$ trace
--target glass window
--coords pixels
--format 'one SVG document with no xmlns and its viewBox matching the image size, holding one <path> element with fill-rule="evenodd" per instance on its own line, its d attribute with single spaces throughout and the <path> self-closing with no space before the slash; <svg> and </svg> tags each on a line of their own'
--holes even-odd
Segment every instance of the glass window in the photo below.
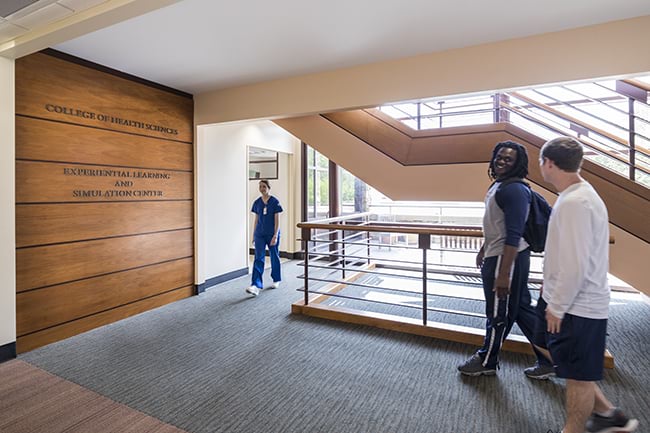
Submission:
<svg viewBox="0 0 650 433">
<path fill-rule="evenodd" d="M 329 172 L 328 168 L 329 160 L 314 149 L 308 146 L 305 146 L 307 154 L 306 180 L 307 196 L 306 210 L 307 220 L 323 219 L 329 217 Z"/>
</svg>

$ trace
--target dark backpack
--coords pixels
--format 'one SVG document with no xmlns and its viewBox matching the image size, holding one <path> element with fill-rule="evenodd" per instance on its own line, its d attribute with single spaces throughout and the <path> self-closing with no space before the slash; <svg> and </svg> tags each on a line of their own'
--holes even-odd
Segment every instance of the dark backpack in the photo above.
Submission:
<svg viewBox="0 0 650 433">
<path fill-rule="evenodd" d="M 527 186 L 531 193 L 531 199 L 530 208 L 523 235 L 523 237 L 530 246 L 530 250 L 534 252 L 543 252 L 546 240 L 548 224 L 552 208 L 543 196 L 531 189 L 529 184 L 521 179 L 517 178 L 510 178 L 500 184 L 495 194 L 495 198 L 501 188 L 509 184 L 516 182 L 521 183 Z M 501 207 L 497 200 L 499 207 Z"/>
</svg>

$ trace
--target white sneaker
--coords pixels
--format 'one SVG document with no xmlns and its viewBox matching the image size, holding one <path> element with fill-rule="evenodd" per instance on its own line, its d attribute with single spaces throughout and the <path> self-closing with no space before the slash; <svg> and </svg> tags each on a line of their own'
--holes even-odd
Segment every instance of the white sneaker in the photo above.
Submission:
<svg viewBox="0 0 650 433">
<path fill-rule="evenodd" d="M 276 289 L 280 287 L 280 283 L 282 282 L 278 281 L 277 282 L 273 282 L 271 286 L 272 289 Z"/>
<path fill-rule="evenodd" d="M 255 297 L 259 295 L 259 288 L 254 285 L 252 285 L 245 290 L 245 291 Z"/>
</svg>

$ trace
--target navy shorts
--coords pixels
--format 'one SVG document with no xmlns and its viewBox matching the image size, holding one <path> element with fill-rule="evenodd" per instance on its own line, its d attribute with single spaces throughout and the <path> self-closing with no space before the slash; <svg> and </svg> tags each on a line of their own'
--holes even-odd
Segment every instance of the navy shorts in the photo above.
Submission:
<svg viewBox="0 0 650 433">
<path fill-rule="evenodd" d="M 545 311 L 548 304 L 540 297 L 536 309 L 538 317 L 537 327 L 535 331 L 534 344 L 541 345 L 545 343 L 551 355 L 557 376 L 561 378 L 583 381 L 598 381 L 602 379 L 603 374 L 605 346 L 607 327 L 607 319 L 591 319 L 569 314 L 565 314 L 561 324 L 560 332 L 553 334 L 546 332 L 547 326 Z"/>
</svg>

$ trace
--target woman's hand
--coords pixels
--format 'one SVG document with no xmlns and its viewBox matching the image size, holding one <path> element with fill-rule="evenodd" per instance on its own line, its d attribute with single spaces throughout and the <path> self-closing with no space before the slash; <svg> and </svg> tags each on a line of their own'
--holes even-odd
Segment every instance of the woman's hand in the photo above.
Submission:
<svg viewBox="0 0 650 433">
<path fill-rule="evenodd" d="M 271 240 L 270 243 L 271 246 L 275 246 L 277 243 L 277 235 L 274 235 Z"/>
</svg>

